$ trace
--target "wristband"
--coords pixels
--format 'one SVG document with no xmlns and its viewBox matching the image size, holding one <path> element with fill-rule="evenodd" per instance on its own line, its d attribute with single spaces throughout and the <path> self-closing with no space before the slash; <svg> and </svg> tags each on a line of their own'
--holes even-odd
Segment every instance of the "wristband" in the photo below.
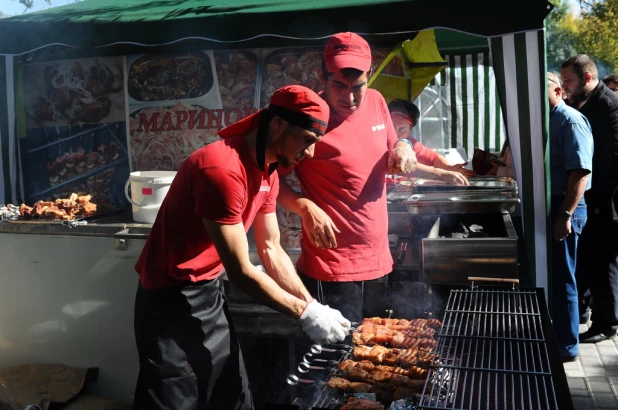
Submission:
<svg viewBox="0 0 618 410">
<path fill-rule="evenodd" d="M 412 142 L 405 138 L 403 139 L 399 139 L 398 142 L 402 142 L 400 141 L 406 142 L 412 149 L 413 147 L 413 146 Z"/>
</svg>

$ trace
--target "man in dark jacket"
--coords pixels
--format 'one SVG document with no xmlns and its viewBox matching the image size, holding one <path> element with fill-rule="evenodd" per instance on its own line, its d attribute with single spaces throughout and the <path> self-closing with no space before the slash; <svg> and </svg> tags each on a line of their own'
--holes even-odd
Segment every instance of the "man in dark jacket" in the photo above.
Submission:
<svg viewBox="0 0 618 410">
<path fill-rule="evenodd" d="M 618 141 L 618 96 L 599 80 L 596 66 L 593 60 L 586 55 L 576 55 L 565 61 L 561 66 L 561 75 L 565 92 L 573 106 L 586 116 L 591 125 L 594 142 L 594 149 L 592 171 L 592 188 L 584 194 L 588 208 L 588 220 L 581 237 L 579 248 L 576 274 L 580 295 L 584 295 L 586 288 L 589 288 L 592 299 L 592 325 L 588 331 L 580 335 L 580 343 L 594 343 L 615 337 L 618 329 Z M 580 307 L 580 314 L 585 313 L 588 307 L 585 300 Z"/>
</svg>

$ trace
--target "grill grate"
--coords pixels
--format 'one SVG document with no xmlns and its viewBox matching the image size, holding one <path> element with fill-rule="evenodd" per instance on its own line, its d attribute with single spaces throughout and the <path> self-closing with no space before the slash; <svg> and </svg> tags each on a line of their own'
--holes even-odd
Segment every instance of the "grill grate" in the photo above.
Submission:
<svg viewBox="0 0 618 410">
<path fill-rule="evenodd" d="M 431 369 L 419 405 L 419 409 L 433 409 L 438 408 L 476 410 L 505 409 L 559 409 L 550 363 L 537 294 L 534 290 L 484 290 L 478 289 L 452 290 L 446 306 L 442 331 L 435 337 L 438 341 L 435 352 L 439 361 Z"/>
</svg>

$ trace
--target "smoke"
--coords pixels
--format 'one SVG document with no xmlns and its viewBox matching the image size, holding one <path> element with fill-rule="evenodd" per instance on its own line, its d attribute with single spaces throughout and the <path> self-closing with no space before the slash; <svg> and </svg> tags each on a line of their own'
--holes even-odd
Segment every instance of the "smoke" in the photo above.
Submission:
<svg viewBox="0 0 618 410">
<path fill-rule="evenodd" d="M 606 76 L 613 74 L 615 74 L 611 68 L 601 61 L 597 59 L 596 58 L 595 63 L 597 68 L 599 80 L 603 80 Z"/>
<path fill-rule="evenodd" d="M 437 318 L 441 318 L 444 309 L 443 296 L 431 286 L 419 280 L 413 281 L 395 281 L 391 282 L 389 300 L 393 318 L 403 318 L 407 319 L 424 318 L 432 317 Z"/>
</svg>

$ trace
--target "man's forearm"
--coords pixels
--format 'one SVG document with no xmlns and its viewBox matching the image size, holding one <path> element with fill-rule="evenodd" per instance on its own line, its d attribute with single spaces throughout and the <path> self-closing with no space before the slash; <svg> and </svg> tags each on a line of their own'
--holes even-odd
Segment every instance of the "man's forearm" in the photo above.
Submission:
<svg viewBox="0 0 618 410">
<path fill-rule="evenodd" d="M 589 171 L 578 169 L 569 171 L 567 180 L 565 196 L 560 209 L 565 210 L 572 214 L 574 212 L 577 205 L 580 201 L 585 191 L 589 176 Z"/>
<path fill-rule="evenodd" d="M 304 203 L 309 200 L 304 198 L 295 191 L 284 181 L 280 181 L 280 188 L 279 193 L 277 197 L 277 204 L 282 207 L 286 210 L 294 213 L 300 215 L 306 204 Z"/>
<path fill-rule="evenodd" d="M 295 270 L 294 265 L 289 256 L 280 245 L 273 245 L 265 248 L 260 251 L 260 257 L 269 275 L 282 289 L 299 298 L 308 302 L 313 299 L 305 287 Z"/>
<path fill-rule="evenodd" d="M 256 267 L 247 265 L 228 271 L 228 278 L 238 287 L 252 297 L 258 302 L 273 309 L 296 318 L 300 317 L 308 302 L 305 298 L 301 298 L 282 288 L 275 279 L 259 271 Z M 229 274 L 235 270 L 242 273 L 234 275 Z"/>
</svg>

